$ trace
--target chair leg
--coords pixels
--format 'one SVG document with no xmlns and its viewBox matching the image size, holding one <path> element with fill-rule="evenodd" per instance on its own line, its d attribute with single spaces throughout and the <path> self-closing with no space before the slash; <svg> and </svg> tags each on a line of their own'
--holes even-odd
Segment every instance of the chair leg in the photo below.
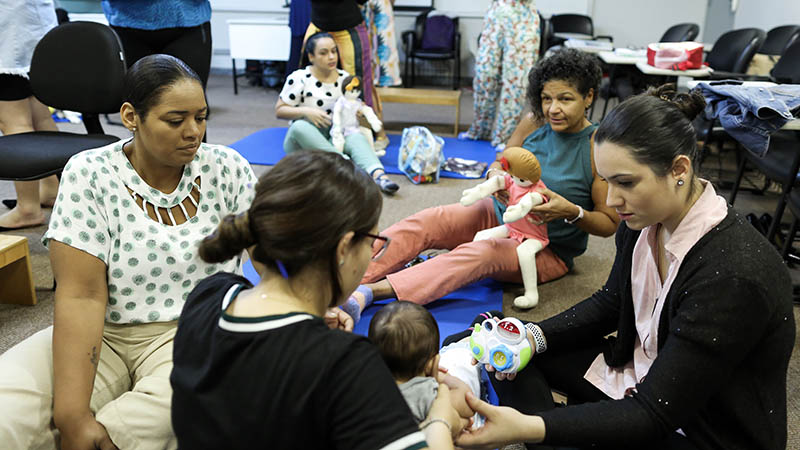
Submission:
<svg viewBox="0 0 800 450">
<path fill-rule="evenodd" d="M 788 261 L 788 256 L 791 249 L 793 241 L 798 229 L 798 218 L 794 215 L 791 225 L 786 241 L 784 243 L 781 254 L 784 261 Z"/>
<path fill-rule="evenodd" d="M 778 204 L 777 205 L 774 213 L 774 217 L 767 234 L 767 238 L 771 243 L 775 243 L 774 239 L 776 235 L 780 228 L 781 219 L 785 209 L 787 197 L 792 185 L 785 186 L 781 195 L 778 200 Z"/>
<path fill-rule="evenodd" d="M 728 202 L 732 206 L 734 203 L 742 180 L 746 165 L 747 158 L 745 156 L 741 156 L 741 158 L 737 172 L 737 177 L 733 185 L 730 196 Z"/>
</svg>

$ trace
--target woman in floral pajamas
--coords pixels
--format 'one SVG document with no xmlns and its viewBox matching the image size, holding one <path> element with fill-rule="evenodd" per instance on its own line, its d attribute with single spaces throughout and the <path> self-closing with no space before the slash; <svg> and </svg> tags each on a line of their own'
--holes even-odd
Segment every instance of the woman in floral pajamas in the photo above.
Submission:
<svg viewBox="0 0 800 450">
<path fill-rule="evenodd" d="M 490 139 L 493 146 L 503 145 L 511 135 L 521 117 L 527 85 L 527 75 L 538 59 L 539 45 L 539 17 L 533 0 L 493 0 L 488 10 L 480 38 L 473 85 L 474 93 L 474 117 L 472 125 L 468 131 L 458 136 L 463 139 Z"/>
<path fill-rule="evenodd" d="M 362 8 L 362 13 L 369 32 L 372 47 L 373 70 L 376 86 L 397 86 L 403 84 L 400 75 L 399 60 L 395 28 L 393 6 L 394 0 L 369 0 Z"/>
</svg>

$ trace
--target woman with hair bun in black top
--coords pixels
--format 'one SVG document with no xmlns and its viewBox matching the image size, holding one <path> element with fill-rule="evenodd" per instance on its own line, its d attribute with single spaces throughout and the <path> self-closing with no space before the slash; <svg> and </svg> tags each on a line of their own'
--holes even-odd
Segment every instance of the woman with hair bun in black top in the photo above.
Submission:
<svg viewBox="0 0 800 450">
<path fill-rule="evenodd" d="M 787 438 L 786 395 L 787 369 L 795 338 L 789 273 L 775 249 L 716 193 L 711 183 L 697 176 L 699 156 L 691 120 L 705 105 L 700 93 L 676 93 L 673 86 L 666 85 L 625 101 L 607 116 L 596 132 L 594 153 L 598 174 L 608 181 L 607 205 L 615 209 L 623 221 L 616 234 L 617 254 L 606 284 L 589 298 L 550 319 L 526 325 L 534 354 L 528 367 L 512 378 L 498 373 L 491 379 L 502 406 L 495 407 L 468 396 L 469 406 L 487 418 L 487 424 L 476 432 L 462 434 L 456 443 L 466 448 L 495 448 L 502 443 L 521 442 L 587 448 L 708 449 L 785 449 Z M 554 408 L 550 389 L 565 393 L 569 402 L 566 407 Z"/>
<path fill-rule="evenodd" d="M 468 424 L 451 406 L 449 388 L 440 383 L 439 393 L 425 421 L 418 426 L 377 349 L 366 338 L 336 328 L 348 328 L 349 315 L 335 307 L 338 316 L 328 317 L 330 309 L 342 303 L 357 285 L 371 258 L 374 241 L 390 242 L 376 233 L 383 200 L 378 187 L 366 173 L 336 154 L 311 150 L 288 155 L 260 178 L 251 208 L 242 214 L 226 217 L 215 232 L 204 240 L 198 250 L 203 261 L 224 262 L 248 248 L 262 280 L 254 287 L 242 276 L 221 272 L 202 281 L 189 295 L 179 323 L 174 349 L 172 424 L 181 449 L 240 449 L 263 448 L 288 449 L 453 449 L 452 439 Z"/>
</svg>

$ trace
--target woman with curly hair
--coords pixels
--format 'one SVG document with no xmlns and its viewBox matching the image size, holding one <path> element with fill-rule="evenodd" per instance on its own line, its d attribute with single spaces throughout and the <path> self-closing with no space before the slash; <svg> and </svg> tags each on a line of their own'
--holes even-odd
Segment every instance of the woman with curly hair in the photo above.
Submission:
<svg viewBox="0 0 800 450">
<path fill-rule="evenodd" d="M 542 165 L 541 179 L 550 188 L 540 191 L 550 200 L 530 210 L 541 222 L 547 223 L 550 245 L 535 255 L 539 284 L 559 278 L 572 268 L 573 258 L 585 252 L 589 234 L 611 236 L 619 223 L 619 216 L 605 204 L 607 184 L 597 175 L 592 157 L 592 137 L 597 126 L 585 118 L 600 81 L 601 70 L 594 57 L 569 48 L 541 61 L 529 73 L 528 100 L 536 114 L 521 124 L 515 132 L 516 144 L 534 153 Z M 370 264 L 361 285 L 344 306 L 357 320 L 361 310 L 374 299 L 395 298 L 423 304 L 433 301 L 467 284 L 489 277 L 502 281 L 522 283 L 516 248 L 519 242 L 513 239 L 472 240 L 478 231 L 501 225 L 508 193 L 502 190 L 494 199 L 484 199 L 468 207 L 454 204 L 425 209 L 389 227 L 384 233 L 394 243 L 379 260 Z M 405 264 L 425 249 L 447 249 L 451 251 L 403 270 Z M 493 163 L 486 177 L 505 176 L 498 163 Z M 375 252 L 382 251 L 376 244 Z"/>
</svg>

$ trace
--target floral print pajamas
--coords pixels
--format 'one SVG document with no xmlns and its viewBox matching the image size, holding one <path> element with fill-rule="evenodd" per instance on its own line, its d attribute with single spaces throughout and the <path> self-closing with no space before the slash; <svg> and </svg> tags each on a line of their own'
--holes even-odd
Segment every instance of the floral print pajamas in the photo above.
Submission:
<svg viewBox="0 0 800 450">
<path fill-rule="evenodd" d="M 471 139 L 490 139 L 493 146 L 503 143 L 511 136 L 521 117 L 525 103 L 525 95 L 528 84 L 528 73 L 538 59 L 539 45 L 539 17 L 533 0 L 494 0 L 488 10 L 480 39 L 473 84 L 474 94 L 474 120 L 467 134 Z"/>
</svg>

